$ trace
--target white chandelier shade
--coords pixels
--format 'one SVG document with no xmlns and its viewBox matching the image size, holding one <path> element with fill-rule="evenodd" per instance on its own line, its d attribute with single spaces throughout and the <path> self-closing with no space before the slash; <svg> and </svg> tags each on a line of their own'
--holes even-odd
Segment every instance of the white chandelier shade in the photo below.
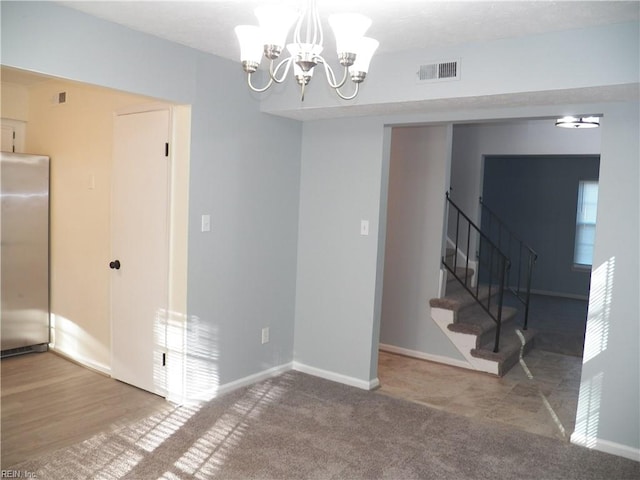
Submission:
<svg viewBox="0 0 640 480">
<path fill-rule="evenodd" d="M 260 63 L 263 53 L 262 34 L 258 26 L 242 25 L 235 28 L 235 32 L 238 38 L 240 45 L 242 62 L 253 63 Z"/>
<path fill-rule="evenodd" d="M 359 42 L 371 25 L 371 20 L 367 17 L 363 15 L 355 13 L 347 13 L 345 14 L 333 14 L 328 17 L 328 22 L 334 33 L 336 44 L 336 49 L 338 53 L 343 52 L 352 52 L 359 53 Z"/>
<path fill-rule="evenodd" d="M 234 28 L 240 45 L 242 66 L 247 75 L 249 88 L 257 92 L 263 92 L 274 84 L 284 82 L 293 63 L 293 75 L 301 89 L 301 99 L 304 100 L 305 86 L 310 82 L 315 67 L 319 64 L 323 65 L 327 82 L 340 98 L 347 100 L 355 98 L 359 90 L 359 85 L 366 77 L 372 57 L 379 44 L 376 40 L 364 36 L 372 21 L 365 16 L 357 13 L 336 14 L 329 16 L 328 21 L 335 36 L 337 60 L 344 69 L 342 79 L 337 80 L 333 70 L 322 55 L 323 50 L 324 36 L 319 14 L 315 0 L 310 0 L 308 8 L 301 13 L 283 6 L 259 6 L 255 11 L 259 26 L 242 25 Z M 252 75 L 260 67 L 263 57 L 269 62 L 269 79 L 265 87 L 255 87 L 252 83 Z M 354 86 L 352 94 L 346 95 L 341 90 L 349 78 Z M 295 26 L 292 41 L 287 42 L 288 35 L 295 22 Z M 289 56 L 276 63 L 285 49 Z"/>
<path fill-rule="evenodd" d="M 259 28 L 262 36 L 261 40 L 264 45 L 273 45 L 284 46 L 286 42 L 286 38 L 293 24 L 297 20 L 298 16 L 296 11 L 286 7 L 276 6 L 260 6 L 255 9 L 255 14 L 259 23 Z"/>
</svg>

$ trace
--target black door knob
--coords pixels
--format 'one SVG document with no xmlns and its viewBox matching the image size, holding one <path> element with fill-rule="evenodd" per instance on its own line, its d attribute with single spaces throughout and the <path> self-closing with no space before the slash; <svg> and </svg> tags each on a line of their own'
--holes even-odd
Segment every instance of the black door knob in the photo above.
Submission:
<svg viewBox="0 0 640 480">
<path fill-rule="evenodd" d="M 116 269 L 116 270 L 120 269 L 121 264 L 120 264 L 119 260 L 117 260 L 110 262 L 109 265 L 111 269 Z"/>
</svg>

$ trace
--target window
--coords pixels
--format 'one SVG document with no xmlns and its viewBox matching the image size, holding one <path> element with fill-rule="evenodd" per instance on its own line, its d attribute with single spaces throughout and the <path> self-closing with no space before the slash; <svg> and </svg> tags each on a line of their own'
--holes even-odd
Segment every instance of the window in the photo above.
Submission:
<svg viewBox="0 0 640 480">
<path fill-rule="evenodd" d="M 576 230 L 574 256 L 574 264 L 578 266 L 592 266 L 593 250 L 595 235 L 598 192 L 598 181 L 580 181 L 579 185 L 578 196 L 576 222 Z"/>
</svg>

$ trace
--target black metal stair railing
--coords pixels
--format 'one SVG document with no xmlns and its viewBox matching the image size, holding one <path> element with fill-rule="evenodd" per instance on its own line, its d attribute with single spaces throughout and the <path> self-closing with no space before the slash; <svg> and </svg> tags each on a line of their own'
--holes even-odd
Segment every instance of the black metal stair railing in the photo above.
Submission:
<svg viewBox="0 0 640 480">
<path fill-rule="evenodd" d="M 500 249 L 451 199 L 447 191 L 446 197 L 447 205 L 447 223 L 446 232 L 455 238 L 453 258 L 449 262 L 447 253 L 442 258 L 442 264 L 471 295 L 496 324 L 495 342 L 493 351 L 498 353 L 499 347 L 505 286 L 510 267 L 510 262 L 508 258 Z M 469 273 L 470 269 L 470 258 L 472 258 L 472 247 L 479 246 L 475 254 L 476 259 L 475 286 L 471 285 Z M 478 280 L 481 269 L 487 281 L 488 292 L 481 292 Z M 458 258 L 461 254 L 464 259 L 464 275 L 459 272 Z M 455 217 L 455 225 L 450 224 Z M 497 302 L 493 297 L 497 297 Z"/>
<path fill-rule="evenodd" d="M 512 232 L 501 218 L 483 202 L 481 196 L 479 202 L 481 206 L 481 224 L 485 233 L 508 257 L 515 268 L 511 269 L 507 278 L 507 287 L 524 306 L 524 316 L 523 329 L 527 331 L 533 270 L 535 264 L 538 257 L 537 253 L 526 243 Z"/>
</svg>

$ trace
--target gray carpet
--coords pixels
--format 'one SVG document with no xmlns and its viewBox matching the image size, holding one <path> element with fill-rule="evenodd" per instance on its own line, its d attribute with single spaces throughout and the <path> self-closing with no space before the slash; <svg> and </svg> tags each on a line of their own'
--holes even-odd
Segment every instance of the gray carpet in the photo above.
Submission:
<svg viewBox="0 0 640 480">
<path fill-rule="evenodd" d="M 231 393 L 199 406 L 184 406 L 113 432 L 101 434 L 77 445 L 14 466 L 25 478 L 29 472 L 41 479 L 201 479 L 212 478 L 235 479 L 371 479 L 375 478 L 400 479 L 640 479 L 640 463 L 539 436 L 481 421 L 454 415 L 376 393 L 363 391 L 296 372 L 288 372 L 278 377 Z"/>
</svg>

